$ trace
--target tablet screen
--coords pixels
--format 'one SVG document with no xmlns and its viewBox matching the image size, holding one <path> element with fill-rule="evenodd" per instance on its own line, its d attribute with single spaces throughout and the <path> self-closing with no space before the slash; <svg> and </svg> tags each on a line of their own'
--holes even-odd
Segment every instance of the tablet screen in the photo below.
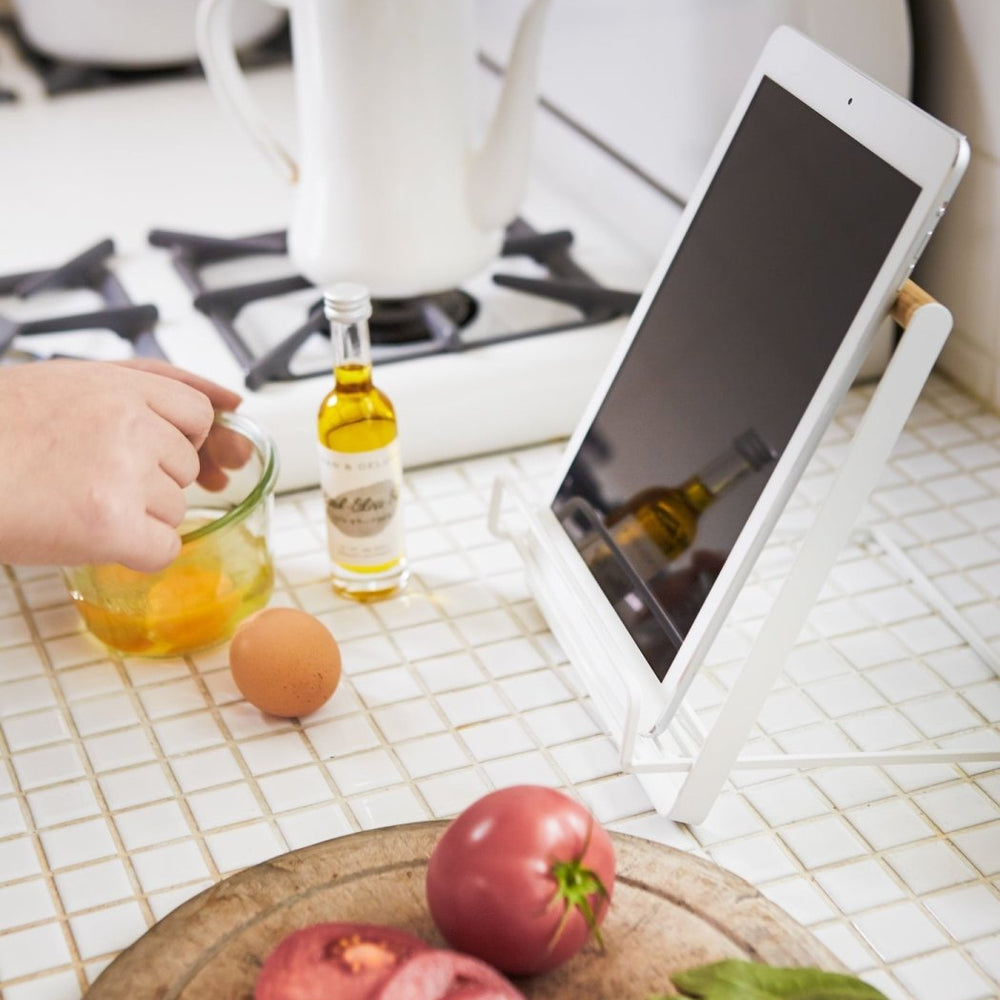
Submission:
<svg viewBox="0 0 1000 1000">
<path fill-rule="evenodd" d="M 658 678 L 663 678 L 888 254 L 920 192 L 916 184 L 765 75 L 760 84 L 554 500 L 552 508 Z"/>
</svg>

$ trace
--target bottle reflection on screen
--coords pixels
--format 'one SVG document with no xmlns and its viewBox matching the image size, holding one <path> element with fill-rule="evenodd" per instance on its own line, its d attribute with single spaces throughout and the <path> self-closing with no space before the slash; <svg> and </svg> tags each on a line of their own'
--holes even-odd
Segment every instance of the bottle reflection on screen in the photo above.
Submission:
<svg viewBox="0 0 1000 1000">
<path fill-rule="evenodd" d="M 677 486 L 654 486 L 642 490 L 606 514 L 605 523 L 618 547 L 645 579 L 687 551 L 695 540 L 699 519 L 704 511 L 749 474 L 764 468 L 774 460 L 776 454 L 752 428 L 737 437 L 728 448 L 714 457 L 692 476 Z"/>
<path fill-rule="evenodd" d="M 689 628 L 723 566 L 727 553 L 694 547 L 701 515 L 746 477 L 772 464 L 777 454 L 752 428 L 737 436 L 727 448 L 678 485 L 646 487 L 609 511 L 602 520 L 614 547 L 593 530 L 577 536 L 577 545 L 600 587 L 652 663 L 662 659 L 667 664 Z M 625 564 L 635 572 L 666 616 L 672 628 L 665 631 L 648 611 L 648 595 L 641 594 Z"/>
</svg>

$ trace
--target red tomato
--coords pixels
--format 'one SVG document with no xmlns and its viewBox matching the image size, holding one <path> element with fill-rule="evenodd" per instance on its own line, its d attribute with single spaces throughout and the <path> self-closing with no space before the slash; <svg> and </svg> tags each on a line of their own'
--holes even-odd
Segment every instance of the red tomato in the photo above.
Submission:
<svg viewBox="0 0 1000 1000">
<path fill-rule="evenodd" d="M 438 929 L 454 949 L 476 956 L 511 976 L 545 972 L 567 961 L 583 947 L 592 932 L 601 944 L 599 928 L 610 904 L 615 874 L 615 854 L 609 835 L 582 805 L 553 789 L 539 786 L 515 786 L 490 793 L 468 807 L 446 829 L 433 850 L 427 868 L 426 891 L 430 912 Z"/>
</svg>

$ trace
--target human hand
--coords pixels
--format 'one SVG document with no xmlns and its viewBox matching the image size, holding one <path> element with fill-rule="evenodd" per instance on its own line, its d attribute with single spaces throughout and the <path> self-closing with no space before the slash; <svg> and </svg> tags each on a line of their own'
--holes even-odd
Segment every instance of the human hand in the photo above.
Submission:
<svg viewBox="0 0 1000 1000">
<path fill-rule="evenodd" d="M 223 489 L 229 480 L 224 470 L 242 468 L 252 456 L 251 446 L 245 437 L 217 424 L 213 424 L 198 451 L 200 465 L 197 481 L 205 490 L 216 491 Z M 151 372 L 174 378 L 203 392 L 210 400 L 215 410 L 235 410 L 241 401 L 239 395 L 209 380 L 160 360 L 149 358 L 136 358 L 117 363 L 122 366 Z"/>
<path fill-rule="evenodd" d="M 177 556 L 181 542 L 177 531 L 186 511 L 183 489 L 201 475 L 210 479 L 220 473 L 216 460 L 206 454 L 204 470 L 198 453 L 212 427 L 214 408 L 231 408 L 239 403 L 239 395 L 164 362 L 142 359 L 120 363 L 60 360 L 0 368 L 0 562 L 63 564 L 118 562 L 138 571 L 157 571 Z"/>
</svg>

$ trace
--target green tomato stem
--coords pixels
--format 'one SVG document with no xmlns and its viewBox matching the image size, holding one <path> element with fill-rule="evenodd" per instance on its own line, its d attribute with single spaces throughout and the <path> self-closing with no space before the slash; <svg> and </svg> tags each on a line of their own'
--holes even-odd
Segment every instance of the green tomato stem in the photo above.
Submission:
<svg viewBox="0 0 1000 1000">
<path fill-rule="evenodd" d="M 562 917 L 548 945 L 549 952 L 554 949 L 574 910 L 580 912 L 599 947 L 603 950 L 604 944 L 599 925 L 590 901 L 591 895 L 607 899 L 609 894 L 600 877 L 596 872 L 584 866 L 582 860 L 589 846 L 593 825 L 592 818 L 588 824 L 587 834 L 581 852 L 571 860 L 552 862 L 549 871 L 556 883 L 556 888 L 547 908 L 559 905 L 563 908 Z"/>
</svg>

